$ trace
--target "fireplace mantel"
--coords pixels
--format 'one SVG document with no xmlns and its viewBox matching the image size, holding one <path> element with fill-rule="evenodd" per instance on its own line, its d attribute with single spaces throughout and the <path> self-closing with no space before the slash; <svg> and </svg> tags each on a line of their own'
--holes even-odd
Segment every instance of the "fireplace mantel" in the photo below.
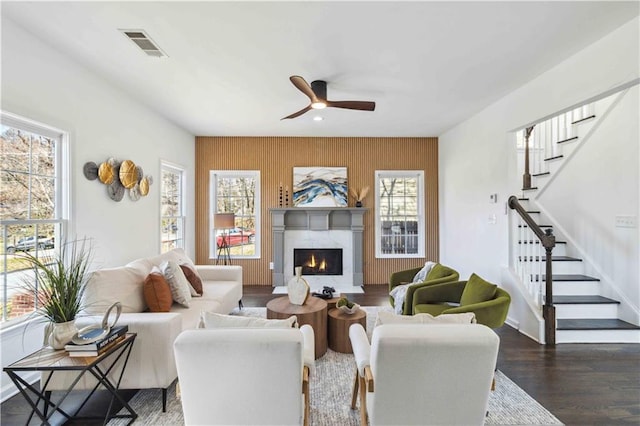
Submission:
<svg viewBox="0 0 640 426">
<path fill-rule="evenodd" d="M 363 243 L 364 215 L 368 209 L 364 208 L 332 207 L 296 207 L 292 208 L 270 208 L 272 220 L 273 266 L 272 278 L 273 286 L 280 286 L 285 285 L 284 266 L 284 234 L 286 230 L 311 231 L 347 230 L 352 232 L 353 244 L 353 286 L 361 286 L 363 282 Z"/>
</svg>

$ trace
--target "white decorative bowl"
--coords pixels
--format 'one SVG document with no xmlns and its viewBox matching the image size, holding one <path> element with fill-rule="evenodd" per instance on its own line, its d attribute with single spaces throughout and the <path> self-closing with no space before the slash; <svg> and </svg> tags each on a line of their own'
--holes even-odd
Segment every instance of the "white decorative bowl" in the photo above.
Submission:
<svg viewBox="0 0 640 426">
<path fill-rule="evenodd" d="M 360 306 L 360 305 L 354 303 L 352 307 L 350 308 L 346 306 L 342 306 L 338 307 L 339 310 L 344 313 L 349 315 L 353 314 L 357 312 Z"/>
</svg>

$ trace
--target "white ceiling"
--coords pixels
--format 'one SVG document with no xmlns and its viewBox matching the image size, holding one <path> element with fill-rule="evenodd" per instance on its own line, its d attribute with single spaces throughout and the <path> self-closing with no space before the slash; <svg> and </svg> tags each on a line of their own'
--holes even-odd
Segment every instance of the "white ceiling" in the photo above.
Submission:
<svg viewBox="0 0 640 426">
<path fill-rule="evenodd" d="M 2 19 L 10 19 L 195 135 L 226 136 L 244 135 L 349 136 L 437 136 L 639 14 L 639 2 L 237 2 L 2 2 Z M 329 100 L 364 100 L 377 102 L 374 113 L 330 108 L 320 112 L 325 121 L 313 122 L 314 111 L 292 120 L 279 119 L 308 105 L 308 99 L 289 82 L 289 75 L 299 74 L 309 82 L 318 79 L 327 80 Z M 163 59 L 147 57 L 117 29 L 143 29 L 170 57 Z"/>
</svg>

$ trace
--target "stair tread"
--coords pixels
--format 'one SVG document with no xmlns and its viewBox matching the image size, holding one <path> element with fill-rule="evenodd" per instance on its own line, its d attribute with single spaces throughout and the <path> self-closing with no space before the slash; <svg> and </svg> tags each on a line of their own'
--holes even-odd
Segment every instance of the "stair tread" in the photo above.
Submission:
<svg viewBox="0 0 640 426">
<path fill-rule="evenodd" d="M 563 261 L 578 262 L 582 262 L 582 259 L 577 258 L 569 256 L 552 256 L 552 261 Z M 541 258 L 538 256 L 530 256 L 523 258 L 525 262 L 530 260 L 528 259 L 530 259 L 534 261 L 537 261 Z M 542 256 L 542 261 L 546 261 L 546 257 Z M 520 257 L 520 260 L 522 260 L 522 257 Z"/>
<path fill-rule="evenodd" d="M 619 301 L 602 296 L 596 295 L 561 295 L 557 296 L 553 296 L 553 303 L 556 304 L 620 304 Z"/>
<path fill-rule="evenodd" d="M 537 177 L 538 177 L 550 175 L 550 172 L 543 172 L 541 173 L 533 174 L 530 176 Z"/>
<path fill-rule="evenodd" d="M 556 142 L 556 144 L 560 144 L 570 142 L 578 139 L 578 136 L 574 136 L 574 137 L 569 138 L 559 141 Z"/>
<path fill-rule="evenodd" d="M 537 187 L 531 187 L 529 188 L 522 188 L 522 191 L 529 191 L 536 190 L 539 188 Z"/>
<path fill-rule="evenodd" d="M 579 274 L 552 274 L 552 281 L 600 281 L 600 279 L 595 277 Z M 546 275 L 542 275 L 542 281 L 546 281 Z M 534 280 L 537 280 L 538 275 L 533 276 Z"/>
<path fill-rule="evenodd" d="M 533 244 L 538 244 L 541 242 L 538 240 L 519 240 L 518 243 L 521 244 L 528 244 L 535 243 Z M 566 244 L 566 241 L 555 241 L 556 245 L 559 244 Z"/>
<path fill-rule="evenodd" d="M 571 122 L 572 126 L 574 124 L 576 124 L 589 120 L 593 119 L 597 116 L 593 115 L 591 115 L 589 116 L 584 118 Z"/>
<path fill-rule="evenodd" d="M 533 210 L 531 211 L 527 211 L 528 214 L 539 214 L 542 212 L 538 210 Z"/>
<path fill-rule="evenodd" d="M 554 226 L 550 225 L 537 225 L 541 228 L 551 228 Z M 526 228 L 530 227 L 529 226 L 525 224 L 525 225 L 520 224 L 520 225 L 517 226 L 521 228 L 523 227 Z"/>
<path fill-rule="evenodd" d="M 557 330 L 640 330 L 640 327 L 619 319 L 557 319 Z"/>
<path fill-rule="evenodd" d="M 557 159 L 563 158 L 563 155 L 559 155 L 555 156 L 544 159 L 544 161 L 549 161 Z"/>
</svg>

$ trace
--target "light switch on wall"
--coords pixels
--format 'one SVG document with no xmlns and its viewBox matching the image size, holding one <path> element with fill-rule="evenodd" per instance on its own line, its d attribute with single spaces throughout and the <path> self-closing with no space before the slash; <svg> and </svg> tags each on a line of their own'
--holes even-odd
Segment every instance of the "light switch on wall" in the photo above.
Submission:
<svg viewBox="0 0 640 426">
<path fill-rule="evenodd" d="M 637 217 L 635 216 L 629 216 L 617 215 L 615 218 L 615 226 L 617 227 L 630 228 L 636 228 L 637 226 Z"/>
</svg>

